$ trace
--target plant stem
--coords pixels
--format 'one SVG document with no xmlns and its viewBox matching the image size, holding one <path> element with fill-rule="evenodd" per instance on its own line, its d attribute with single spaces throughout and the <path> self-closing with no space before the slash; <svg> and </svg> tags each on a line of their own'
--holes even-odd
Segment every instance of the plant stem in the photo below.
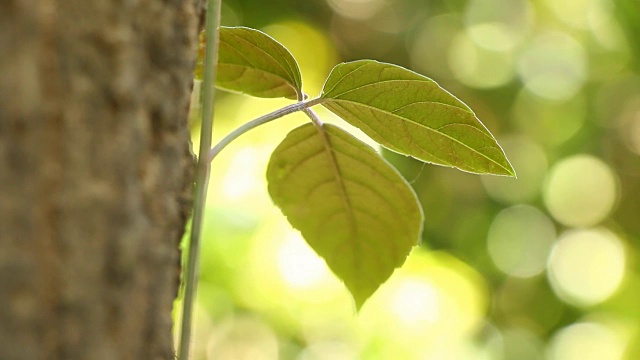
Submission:
<svg viewBox="0 0 640 360">
<path fill-rule="evenodd" d="M 323 123 L 321 119 L 318 116 L 313 110 L 309 108 L 305 108 L 303 111 L 311 120 L 314 125 L 320 130 L 322 129 Z"/>
<path fill-rule="evenodd" d="M 289 114 L 302 110 L 306 111 L 308 107 L 315 105 L 317 103 L 317 99 L 305 102 L 299 102 L 282 108 L 252 120 L 237 128 L 226 136 L 209 151 L 208 158 L 209 162 L 213 160 L 218 154 L 223 149 L 230 143 L 238 137 L 243 134 L 254 128 L 271 121 Z"/>
<path fill-rule="evenodd" d="M 188 249 L 187 269 L 184 278 L 185 283 L 178 354 L 178 360 L 188 360 L 191 341 L 193 310 L 196 294 L 199 269 L 200 241 L 202 229 L 202 222 L 207 193 L 210 170 L 210 162 L 206 159 L 211 145 L 214 109 L 214 94 L 218 52 L 221 0 L 208 0 L 207 4 L 205 25 L 207 38 L 205 49 L 203 87 L 200 99 L 202 114 L 200 142 L 198 161 L 196 172 L 196 184 L 194 192 L 194 206 L 191 233 Z"/>
</svg>

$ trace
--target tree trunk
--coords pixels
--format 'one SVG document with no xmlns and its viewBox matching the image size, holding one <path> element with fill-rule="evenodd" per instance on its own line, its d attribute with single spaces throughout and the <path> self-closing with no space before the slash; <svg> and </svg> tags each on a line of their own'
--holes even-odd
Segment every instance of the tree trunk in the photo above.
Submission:
<svg viewBox="0 0 640 360">
<path fill-rule="evenodd" d="M 197 18 L 195 0 L 86 1 L 82 0 L 4 0 L 0 2 L 0 360 L 29 359 L 173 359 L 171 306 L 177 292 L 179 273 L 178 245 L 190 207 L 193 162 L 190 150 L 187 117 L 188 100 L 196 52 Z"/>
</svg>

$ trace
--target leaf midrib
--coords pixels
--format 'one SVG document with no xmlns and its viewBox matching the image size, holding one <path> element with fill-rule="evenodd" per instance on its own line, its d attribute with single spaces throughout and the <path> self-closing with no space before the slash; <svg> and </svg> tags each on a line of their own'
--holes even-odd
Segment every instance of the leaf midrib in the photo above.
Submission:
<svg viewBox="0 0 640 360">
<path fill-rule="evenodd" d="M 399 213 L 403 212 L 402 208 L 400 208 L 394 204 L 387 198 L 379 194 L 376 189 L 372 187 L 368 184 L 358 180 L 357 179 L 344 176 L 344 182 L 350 182 L 357 185 L 369 190 L 382 202 L 394 212 Z M 324 180 L 316 184 L 314 188 L 305 195 L 305 198 L 310 198 L 316 190 L 334 180 L 330 179 L 328 180 Z M 347 156 L 359 162 L 364 163 L 359 159 L 349 156 L 341 152 L 342 155 Z M 370 168 L 373 170 L 379 173 L 376 168 Z M 318 156 L 319 152 L 314 154 L 314 156 Z M 356 209 L 358 208 L 352 205 L 352 208 Z M 385 178 L 387 180 L 391 182 L 392 180 Z"/>
<path fill-rule="evenodd" d="M 222 62 L 217 65 L 219 66 L 224 65 L 222 66 L 227 66 L 238 67 L 243 69 L 243 75 L 247 69 L 251 70 L 255 70 L 270 75 L 275 78 L 281 79 L 285 86 L 286 86 L 292 89 L 297 93 L 297 89 L 291 84 L 291 82 L 279 75 L 272 72 L 265 71 L 265 70 L 254 67 L 252 67 L 244 65 L 236 64 L 226 62 L 222 63 Z"/>
<path fill-rule="evenodd" d="M 343 201 L 343 204 L 348 215 L 349 231 L 350 236 L 353 237 L 357 232 L 357 228 L 355 222 L 355 216 L 352 205 L 347 195 L 345 184 L 342 179 L 342 175 L 335 155 L 332 149 L 327 131 L 324 125 L 316 125 L 314 127 L 322 138 L 323 144 L 331 165 L 333 173 L 339 189 L 340 195 Z"/>
<path fill-rule="evenodd" d="M 400 120 L 410 122 L 424 128 L 425 129 L 445 137 L 480 155 L 491 162 L 495 164 L 504 170 L 509 174 L 513 175 L 513 172 L 506 168 L 501 164 L 482 153 L 462 142 L 444 133 L 438 131 L 425 125 L 400 116 L 388 111 L 362 103 L 350 100 L 331 98 L 326 98 L 326 101 L 322 102 L 323 106 L 325 102 L 333 102 L 337 103 L 344 102 L 358 106 L 362 106 L 372 110 L 373 111 L 381 112 Z M 453 108 L 459 108 L 454 106 L 441 103 L 434 103 L 445 106 L 449 106 Z M 494 138 L 482 132 L 487 137 L 495 143 Z M 430 153 L 420 146 L 419 146 L 424 152 Z"/>
<path fill-rule="evenodd" d="M 279 63 L 273 56 L 260 47 L 257 46 L 253 43 L 239 35 L 229 31 L 229 35 L 238 39 L 248 44 L 252 47 L 265 55 L 269 58 L 270 58 L 272 62 L 276 64 L 282 71 L 288 75 L 292 75 L 287 71 L 288 70 Z M 246 31 L 244 31 L 252 37 L 255 42 L 257 42 L 254 36 L 250 32 Z M 249 61 L 250 64 L 256 68 L 254 64 L 253 63 Z M 260 69 L 262 70 L 266 72 L 264 69 Z"/>
<path fill-rule="evenodd" d="M 356 71 L 367 65 L 368 64 L 364 63 L 363 64 L 355 68 L 348 72 L 344 75 L 340 74 L 339 76 L 342 76 L 326 93 L 330 93 L 332 91 L 341 83 L 351 74 Z M 328 79 L 331 79 L 334 74 L 335 73 L 333 72 L 338 70 L 340 65 L 339 65 L 334 68 L 334 69 L 329 75 Z M 324 93 L 324 87 L 323 85 L 323 95 Z M 342 63 L 345 64 L 347 63 Z M 325 85 L 326 87 L 326 82 Z"/>
<path fill-rule="evenodd" d="M 374 188 L 353 178 L 343 176 L 341 172 L 338 171 L 340 180 L 349 181 L 368 189 L 378 197 L 383 202 L 392 209 L 397 212 L 401 212 L 401 209 L 397 207 L 387 198 L 377 193 Z M 289 177 L 294 175 L 297 169 L 304 164 L 319 156 L 327 150 L 323 145 L 323 149 L 318 150 L 307 156 L 288 170 L 287 176 L 283 177 L 281 181 L 286 182 Z M 384 180 L 393 183 L 393 179 L 383 175 L 378 169 L 363 161 L 359 158 L 348 154 L 342 151 L 335 150 L 331 149 L 331 154 L 333 154 L 337 151 L 342 155 L 362 164 L 377 173 L 381 175 Z M 315 184 L 313 189 L 312 189 L 303 197 L 310 198 L 311 194 L 320 187 L 330 182 L 335 181 L 335 171 L 334 173 L 334 177 Z M 356 147 L 347 141 L 345 141 L 344 144 L 353 148 L 357 151 L 364 151 Z M 304 142 L 309 138 L 315 136 L 315 134 L 303 138 L 299 142 Z M 355 208 L 350 201 L 349 202 L 350 208 Z M 283 148 L 283 152 L 289 150 L 289 148 Z M 346 195 L 346 187 L 345 189 L 345 197 Z"/>
<path fill-rule="evenodd" d="M 455 165 L 435 155 L 429 154 L 433 157 L 439 160 L 441 165 L 452 167 L 456 167 Z M 366 123 L 359 120 L 361 124 L 365 126 L 372 132 L 378 134 L 379 137 L 384 138 L 379 131 L 377 131 L 370 126 Z M 405 152 L 390 144 L 388 145 L 382 145 L 394 151 L 405 154 Z M 346 109 L 343 105 L 337 104 L 344 110 L 348 112 L 351 116 L 358 117 L 353 115 L 350 110 Z M 426 162 L 433 163 L 431 161 L 421 160 Z M 420 149 L 426 152 L 428 152 L 421 148 Z M 383 124 L 383 126 L 388 127 Z M 402 136 L 401 134 L 397 136 Z M 410 141 L 413 143 L 413 140 Z"/>
<path fill-rule="evenodd" d="M 320 97 L 328 100 L 332 99 L 337 100 L 351 101 L 346 99 L 339 99 L 342 97 L 350 93 L 370 87 L 378 86 L 382 84 L 386 84 L 394 82 L 411 82 L 426 83 L 431 85 L 435 85 L 435 88 L 431 88 L 428 90 L 438 90 L 445 91 L 437 85 L 434 81 L 430 80 L 424 80 L 412 79 L 406 80 L 392 79 L 389 80 L 377 81 L 372 83 L 364 84 L 340 93 L 336 95 L 329 95 L 330 91 L 328 92 L 324 92 Z M 456 97 L 449 93 L 445 93 L 450 96 L 450 98 L 456 102 L 456 105 L 449 104 L 439 101 L 428 101 L 430 100 L 418 101 L 421 102 L 439 104 L 447 105 L 461 109 L 465 111 L 473 114 L 473 112 L 467 107 Z M 393 111 L 395 111 L 412 104 L 407 104 Z"/>
<path fill-rule="evenodd" d="M 289 69 L 286 68 L 270 54 L 261 48 L 252 43 L 248 40 L 239 35 L 234 33 L 233 31 L 229 31 L 228 34 L 229 35 L 246 43 L 257 50 L 265 55 L 269 58 L 286 74 L 293 79 L 293 83 L 288 79 L 283 78 L 282 76 L 266 70 L 257 67 L 247 58 L 241 52 L 237 51 L 248 62 L 254 69 L 262 71 L 266 73 L 272 74 L 284 80 L 289 83 L 296 93 L 297 94 L 299 90 L 298 86 L 302 84 L 297 84 L 298 77 L 294 75 L 296 75 L 294 70 L 286 59 L 287 63 Z M 254 36 L 251 32 L 244 30 L 249 36 L 253 37 L 253 40 L 257 42 Z M 268 37 L 265 33 L 264 35 Z M 276 40 L 270 39 L 274 41 Z"/>
</svg>

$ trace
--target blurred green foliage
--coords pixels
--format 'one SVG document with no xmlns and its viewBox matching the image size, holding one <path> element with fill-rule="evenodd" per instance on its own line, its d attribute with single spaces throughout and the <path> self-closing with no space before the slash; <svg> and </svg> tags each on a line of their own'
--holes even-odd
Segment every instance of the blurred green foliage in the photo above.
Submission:
<svg viewBox="0 0 640 360">
<path fill-rule="evenodd" d="M 422 247 L 414 250 L 407 262 L 356 315 L 348 293 L 270 202 L 264 181 L 267 158 L 289 129 L 308 120 L 296 114 L 251 132 L 214 160 L 205 230 L 194 357 L 198 359 L 605 359 L 640 359 L 640 269 L 637 263 L 640 235 L 640 25 L 640 6 L 636 0 L 483 0 L 453 1 L 383 0 L 228 0 L 223 3 L 223 24 L 259 28 L 288 46 L 301 65 L 306 93 L 317 96 L 330 69 L 340 61 L 367 58 L 398 64 L 431 77 L 469 105 L 503 146 L 520 178 L 514 179 L 478 176 L 418 162 L 382 149 L 383 154 L 409 179 L 423 205 L 426 220 Z M 261 100 L 219 92 L 214 135 L 217 139 L 246 121 L 289 103 L 285 100 Z M 326 121 L 349 127 L 327 111 L 320 114 Z"/>
</svg>

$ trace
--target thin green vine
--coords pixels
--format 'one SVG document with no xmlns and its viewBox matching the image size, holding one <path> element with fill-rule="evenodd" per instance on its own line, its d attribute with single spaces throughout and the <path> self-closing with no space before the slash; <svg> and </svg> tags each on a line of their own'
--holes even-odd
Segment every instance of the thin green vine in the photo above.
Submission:
<svg viewBox="0 0 640 360">
<path fill-rule="evenodd" d="M 221 0 L 208 0 L 206 12 L 205 29 L 207 36 L 205 47 L 203 86 L 200 101 L 202 112 L 200 143 L 196 176 L 196 183 L 194 193 L 194 209 L 188 251 L 187 267 L 184 278 L 185 283 L 178 351 L 178 360 L 185 360 L 189 359 L 192 325 L 193 309 L 196 295 L 199 267 L 200 243 L 202 228 L 202 222 L 207 193 L 208 183 L 210 172 L 210 163 L 207 157 L 211 147 L 214 107 L 214 94 L 218 52 L 219 36 L 218 31 L 220 24 Z"/>
</svg>

